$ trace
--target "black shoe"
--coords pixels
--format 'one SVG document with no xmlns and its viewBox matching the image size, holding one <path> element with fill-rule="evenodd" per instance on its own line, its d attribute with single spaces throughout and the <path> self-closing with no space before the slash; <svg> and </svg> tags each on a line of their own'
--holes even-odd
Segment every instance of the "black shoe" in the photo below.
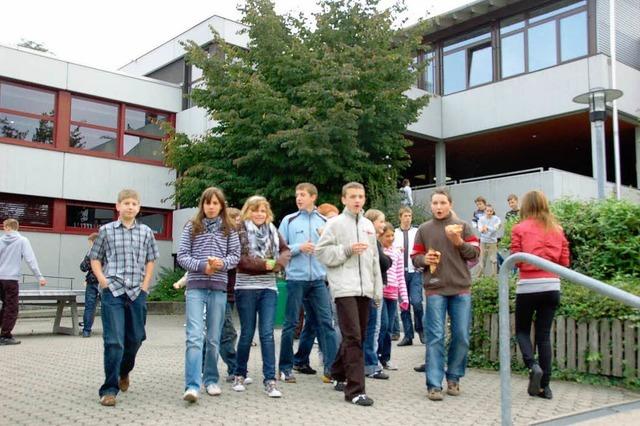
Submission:
<svg viewBox="0 0 640 426">
<path fill-rule="evenodd" d="M 404 337 L 397 345 L 398 347 L 405 346 L 409 346 L 413 344 L 411 339 Z"/>
<path fill-rule="evenodd" d="M 356 405 L 363 406 L 372 406 L 374 402 L 374 401 L 365 394 L 361 394 L 352 399 L 345 397 L 345 400 L 349 401 L 354 404 Z"/>
<path fill-rule="evenodd" d="M 419 337 L 419 339 L 421 343 L 421 344 L 425 344 L 424 333 L 424 331 L 423 333 L 422 331 L 417 333 Z"/>
<path fill-rule="evenodd" d="M 421 364 L 421 365 L 414 367 L 414 371 L 421 373 L 424 373 L 425 371 L 425 364 Z"/>
<path fill-rule="evenodd" d="M 293 369 L 301 374 L 312 375 L 314 375 L 318 372 L 309 366 L 310 365 L 296 366 L 294 365 Z"/>
<path fill-rule="evenodd" d="M 17 345 L 21 343 L 21 341 L 17 340 L 13 337 L 1 337 L 0 340 L 0 345 Z"/>
<path fill-rule="evenodd" d="M 552 392 L 549 386 L 548 385 L 544 387 L 542 391 L 538 392 L 536 396 L 540 397 L 541 398 L 550 400 L 554 397 L 553 396 Z"/>
<path fill-rule="evenodd" d="M 400 335 L 398 334 L 392 334 L 391 336 L 391 340 L 394 341 L 396 341 L 400 339 Z"/>
<path fill-rule="evenodd" d="M 536 396 L 540 392 L 541 386 L 541 381 L 543 374 L 541 367 L 536 363 L 534 363 L 531 368 L 529 373 L 528 394 L 531 396 Z"/>
<path fill-rule="evenodd" d="M 334 390 L 336 391 L 343 392 L 345 387 L 345 383 L 344 381 L 340 381 L 334 380 Z"/>
<path fill-rule="evenodd" d="M 389 378 L 389 376 L 385 373 L 382 371 L 378 371 L 374 373 L 366 376 L 369 378 L 377 379 L 388 380 Z"/>
</svg>

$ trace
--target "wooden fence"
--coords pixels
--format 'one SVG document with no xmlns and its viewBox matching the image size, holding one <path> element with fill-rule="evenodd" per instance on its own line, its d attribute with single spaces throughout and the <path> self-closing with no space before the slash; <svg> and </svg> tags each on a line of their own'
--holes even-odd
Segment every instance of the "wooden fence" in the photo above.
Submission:
<svg viewBox="0 0 640 426">
<path fill-rule="evenodd" d="M 551 330 L 551 339 L 553 359 L 559 370 L 571 370 L 617 377 L 640 377 L 640 324 L 632 321 L 621 321 L 617 319 L 602 319 L 585 322 L 577 322 L 572 318 L 556 317 Z M 499 347 L 498 314 L 489 314 L 482 317 L 474 318 L 472 341 L 472 349 L 482 351 L 490 361 L 499 361 Z M 522 356 L 515 339 L 515 317 L 511 313 L 511 356 L 517 363 L 522 364 Z M 533 341 L 535 331 L 533 326 L 531 336 Z"/>
</svg>

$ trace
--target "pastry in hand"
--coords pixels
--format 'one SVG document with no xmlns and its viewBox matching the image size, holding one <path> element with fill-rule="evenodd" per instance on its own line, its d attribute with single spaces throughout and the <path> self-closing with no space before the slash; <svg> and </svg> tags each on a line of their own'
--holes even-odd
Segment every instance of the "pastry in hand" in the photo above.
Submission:
<svg viewBox="0 0 640 426">
<path fill-rule="evenodd" d="M 429 249 L 428 252 L 428 254 L 434 254 L 437 258 L 437 263 L 434 264 L 429 264 L 430 273 L 433 274 L 436 270 L 437 268 L 437 264 L 438 264 L 440 260 L 441 252 L 438 251 L 433 249 Z"/>
<path fill-rule="evenodd" d="M 446 232 L 451 232 L 459 234 L 461 234 L 463 230 L 463 225 L 461 224 L 452 224 L 446 226 L 445 229 Z"/>
</svg>

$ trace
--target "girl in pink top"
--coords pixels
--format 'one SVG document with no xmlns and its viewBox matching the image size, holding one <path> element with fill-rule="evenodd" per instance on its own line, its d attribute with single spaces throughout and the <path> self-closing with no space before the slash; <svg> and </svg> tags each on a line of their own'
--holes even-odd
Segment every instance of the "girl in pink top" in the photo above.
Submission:
<svg viewBox="0 0 640 426">
<path fill-rule="evenodd" d="M 400 307 L 404 312 L 409 308 L 409 304 L 404 274 L 403 261 L 402 254 L 398 249 L 393 247 L 394 233 L 393 225 L 387 222 L 379 239 L 384 249 L 384 253 L 392 259 L 392 265 L 387 271 L 387 283 L 383 290 L 383 302 L 381 324 L 378 346 L 378 355 L 380 362 L 384 368 L 391 370 L 398 369 L 390 362 L 391 348 L 391 328 L 397 314 L 398 298 L 400 299 Z"/>
<path fill-rule="evenodd" d="M 524 362 L 530 371 L 528 390 L 529 395 L 549 399 L 553 398 L 549 385 L 552 367 L 550 333 L 554 315 L 560 300 L 560 280 L 558 276 L 526 263 L 516 264 L 520 273 L 516 291 L 515 323 L 517 340 L 522 353 Z M 521 222 L 512 228 L 511 253 L 521 252 L 530 253 L 565 267 L 569 265 L 569 246 L 562 229 L 549 209 L 547 198 L 541 191 L 529 191 L 523 198 L 520 214 Z M 530 335 L 534 314 L 535 316 L 535 342 L 538 354 L 538 361 L 536 361 Z"/>
</svg>

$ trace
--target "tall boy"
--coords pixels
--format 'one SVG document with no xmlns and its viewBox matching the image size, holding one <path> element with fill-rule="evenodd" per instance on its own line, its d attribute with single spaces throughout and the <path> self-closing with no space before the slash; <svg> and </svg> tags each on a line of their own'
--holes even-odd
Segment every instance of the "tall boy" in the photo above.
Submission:
<svg viewBox="0 0 640 426">
<path fill-rule="evenodd" d="M 0 298 L 2 302 L 2 309 L 0 309 L 0 345 L 14 345 L 22 343 L 12 336 L 12 331 L 17 320 L 19 308 L 18 304 L 20 271 L 23 258 L 34 275 L 38 278 L 40 286 L 46 285 L 46 281 L 39 270 L 36 258 L 28 239 L 18 233 L 19 223 L 16 219 L 6 219 L 3 223 L 4 234 L 0 239 Z"/>
<path fill-rule="evenodd" d="M 412 210 L 408 207 L 401 207 L 399 211 L 400 227 L 395 230 L 393 246 L 401 250 L 403 257 L 403 262 L 404 275 L 410 302 L 413 308 L 415 327 L 415 331 L 418 335 L 421 343 L 424 343 L 423 322 L 422 272 L 414 267 L 410 257 L 414 244 L 415 238 L 417 231 L 417 227 L 412 226 Z M 398 344 L 398 346 L 407 346 L 413 344 L 414 328 L 411 317 L 411 310 L 401 311 L 401 319 L 403 324 L 404 336 L 402 340 Z"/>
<path fill-rule="evenodd" d="M 376 232 L 372 222 L 363 217 L 362 209 L 366 200 L 363 184 L 351 182 L 343 186 L 341 199 L 346 208 L 340 215 L 328 222 L 316 247 L 316 255 L 319 261 L 326 266 L 329 286 L 336 305 L 342 339 L 338 353 L 331 370 L 331 375 L 337 382 L 336 387 L 346 380 L 344 387 L 345 400 L 361 406 L 371 406 L 374 402 L 365 394 L 365 384 L 363 347 L 369 314 L 369 304 L 372 298 L 378 307 L 382 298 L 382 281 L 376 239 Z"/>
<path fill-rule="evenodd" d="M 124 189 L 118 195 L 116 206 L 119 216 L 118 220 L 102 226 L 90 253 L 91 265 L 102 292 L 102 305 L 101 312 L 103 327 L 105 381 L 99 391 L 100 403 L 105 406 L 115 406 L 118 390 L 126 392 L 130 385 L 129 374 L 134 367 L 136 354 L 146 336 L 144 327 L 147 313 L 146 301 L 153 272 L 155 260 L 160 256 L 152 230 L 147 226 L 134 220 L 140 209 L 140 199 L 136 190 Z"/>
<path fill-rule="evenodd" d="M 471 277 L 465 261 L 477 258 L 479 253 L 479 243 L 470 226 L 451 213 L 452 203 L 448 192 L 438 189 L 431 195 L 431 207 L 433 219 L 420 225 L 416 237 L 412 257 L 414 266 L 424 268 L 424 284 L 426 299 L 426 307 L 424 317 L 424 326 L 426 341 L 425 363 L 428 398 L 434 401 L 442 400 L 442 382 L 445 375 L 445 332 L 447 312 L 450 319 L 451 337 L 446 365 L 447 394 L 453 396 L 460 395 L 459 379 L 464 376 L 468 354 L 471 313 L 471 299 L 470 295 Z"/>
<path fill-rule="evenodd" d="M 281 340 L 279 367 L 281 380 L 290 383 L 295 383 L 296 379 L 292 371 L 294 367 L 293 338 L 299 319 L 300 306 L 304 305 L 305 314 L 317 327 L 317 332 L 323 352 L 324 374 L 329 377 L 336 351 L 336 334 L 333 328 L 330 300 L 325 282 L 326 270 L 316 257 L 314 251 L 322 229 L 327 221 L 317 210 L 315 203 L 318 193 L 317 188 L 312 183 L 299 183 L 295 190 L 297 212 L 285 216 L 280 225 L 279 230 L 291 251 L 291 259 L 286 268 L 287 290 L 287 302 Z M 299 368 L 311 370 L 310 366 L 295 366 Z"/>
<path fill-rule="evenodd" d="M 80 270 L 86 273 L 85 282 L 85 304 L 83 318 L 83 326 L 82 337 L 87 338 L 91 336 L 92 327 L 94 320 L 98 299 L 100 298 L 99 289 L 99 284 L 97 279 L 91 268 L 91 261 L 88 253 L 87 253 L 80 265 Z M 89 249 L 90 251 L 99 234 L 94 232 L 88 236 Z"/>
</svg>

